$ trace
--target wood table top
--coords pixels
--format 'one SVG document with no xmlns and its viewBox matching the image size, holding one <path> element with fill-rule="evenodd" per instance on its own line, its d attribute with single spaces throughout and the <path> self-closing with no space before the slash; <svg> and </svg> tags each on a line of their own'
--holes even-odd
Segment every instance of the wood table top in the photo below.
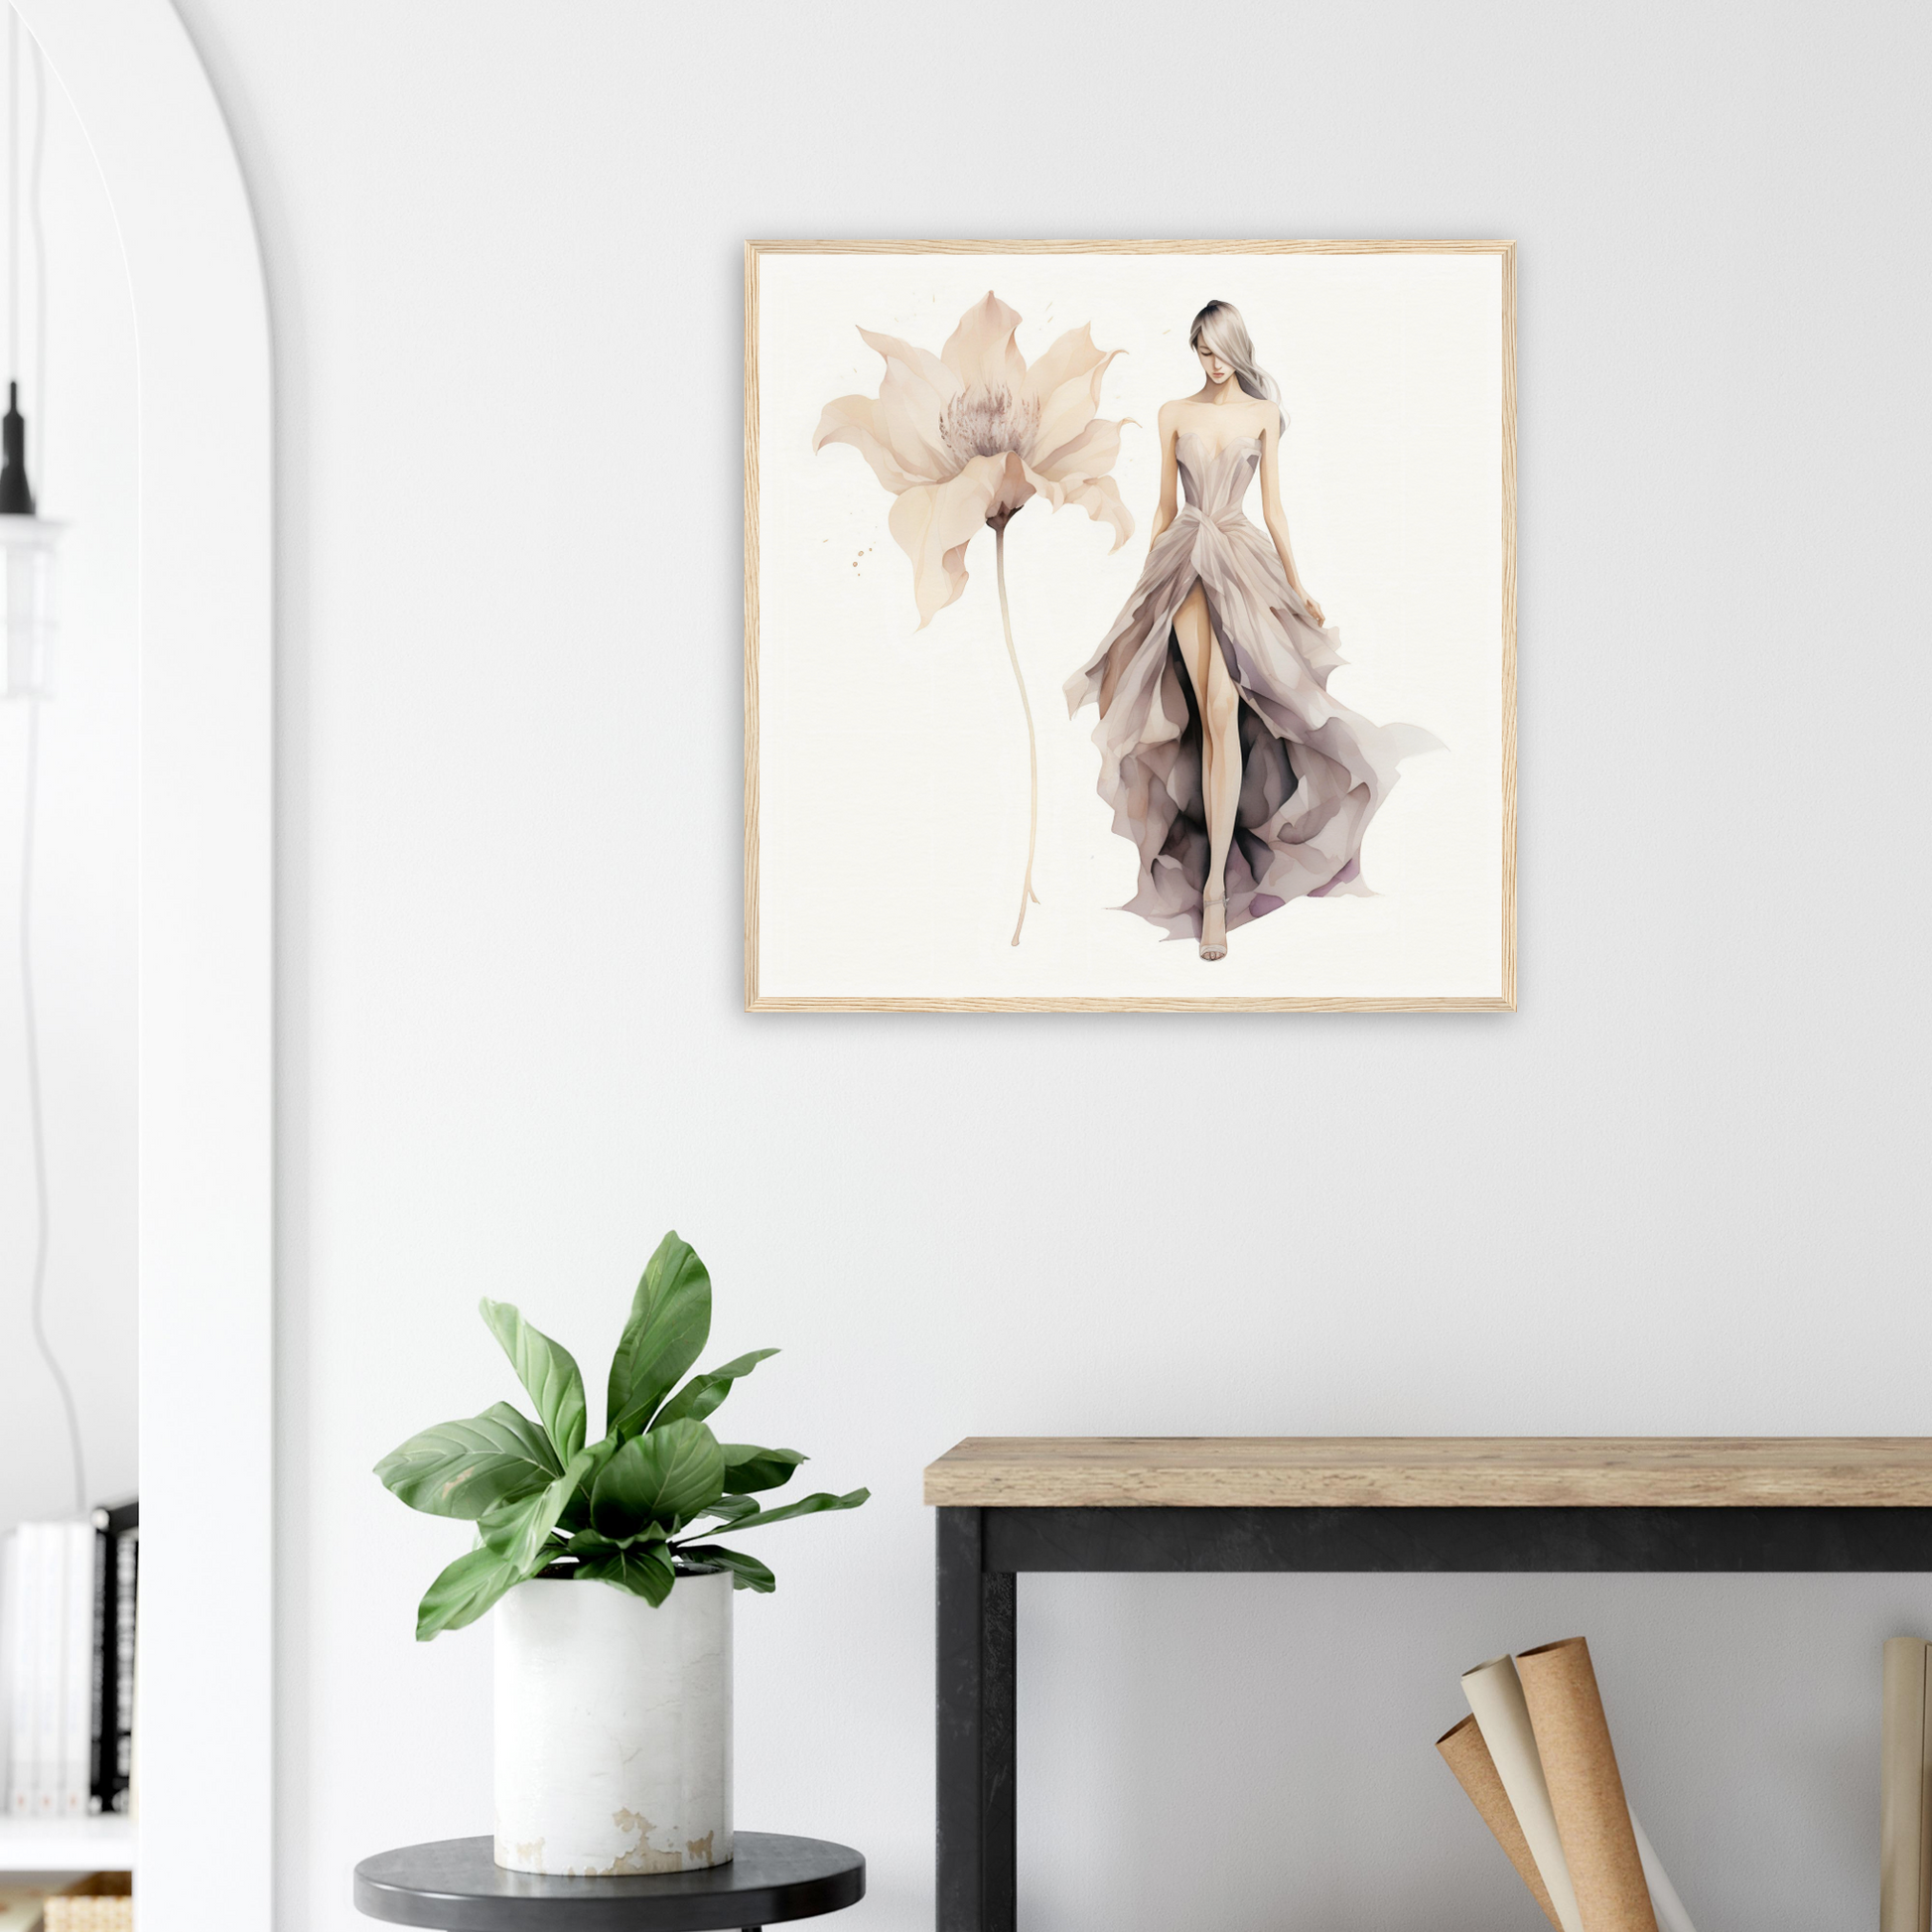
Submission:
<svg viewBox="0 0 1932 1932">
<path fill-rule="evenodd" d="M 1932 1507 L 1932 1438 L 967 1438 L 924 1469 L 924 1501 L 930 1505 L 973 1507 L 1396 1506 L 1800 1507 Z"/>
</svg>

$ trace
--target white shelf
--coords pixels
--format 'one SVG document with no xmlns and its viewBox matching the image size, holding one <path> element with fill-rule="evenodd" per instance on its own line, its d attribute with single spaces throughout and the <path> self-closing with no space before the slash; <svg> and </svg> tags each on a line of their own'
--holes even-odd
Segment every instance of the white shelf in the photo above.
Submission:
<svg viewBox="0 0 1932 1932">
<path fill-rule="evenodd" d="M 137 1833 L 134 1822 L 124 1816 L 104 1815 L 66 1820 L 40 1820 L 0 1817 L 0 1871 L 79 1872 L 97 1870 L 133 1870 L 136 1863 Z"/>
</svg>

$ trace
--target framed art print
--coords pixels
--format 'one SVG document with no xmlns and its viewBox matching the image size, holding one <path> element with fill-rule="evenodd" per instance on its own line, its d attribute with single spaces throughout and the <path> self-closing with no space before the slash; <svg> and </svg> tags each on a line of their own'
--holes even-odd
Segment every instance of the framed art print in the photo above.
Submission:
<svg viewBox="0 0 1932 1932">
<path fill-rule="evenodd" d="M 1514 1009 L 1514 248 L 1508 241 L 984 242 L 751 242 L 746 257 L 746 994 L 748 1009 Z"/>
</svg>

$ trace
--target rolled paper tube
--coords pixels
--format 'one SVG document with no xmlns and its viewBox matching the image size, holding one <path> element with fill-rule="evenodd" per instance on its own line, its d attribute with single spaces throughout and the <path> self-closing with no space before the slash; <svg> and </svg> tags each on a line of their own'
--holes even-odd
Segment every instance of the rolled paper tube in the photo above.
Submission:
<svg viewBox="0 0 1932 1932">
<path fill-rule="evenodd" d="M 1474 1716 L 1464 1719 L 1437 1741 L 1437 1747 L 1556 1932 L 1564 1930 Z"/>
<path fill-rule="evenodd" d="M 1696 1932 L 1687 1912 L 1639 1822 L 1632 1811 L 1630 1820 L 1655 1914 L 1662 1932 Z"/>
<path fill-rule="evenodd" d="M 1506 1655 L 1473 1668 L 1461 1676 L 1462 1689 L 1548 1894 L 1562 1932 L 1585 1932 L 1525 1700 L 1514 1662 Z"/>
<path fill-rule="evenodd" d="M 1927 1779 L 1927 1645 L 1918 1638 L 1893 1638 L 1883 1646 L 1883 1692 L 1881 1745 L 1881 1830 L 1880 1932 L 1924 1932 L 1927 1925 L 1927 1858 L 1925 1804 L 1931 1779 Z"/>
<path fill-rule="evenodd" d="M 1585 1932 L 1659 1932 L 1587 1641 L 1579 1636 L 1519 1654 L 1516 1664 Z"/>
<path fill-rule="evenodd" d="M 1919 1932 L 1932 1932 L 1932 1648 L 1928 1648 L 1927 1661 L 1928 1708 L 1920 1726 L 1921 1750 L 1917 1921 Z"/>
</svg>

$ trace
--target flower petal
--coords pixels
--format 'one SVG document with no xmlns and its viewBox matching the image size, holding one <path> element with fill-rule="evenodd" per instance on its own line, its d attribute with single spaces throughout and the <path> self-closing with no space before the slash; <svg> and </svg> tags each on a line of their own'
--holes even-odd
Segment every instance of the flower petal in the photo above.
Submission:
<svg viewBox="0 0 1932 1932">
<path fill-rule="evenodd" d="M 1094 520 L 1108 522 L 1116 531 L 1116 539 L 1110 550 L 1118 550 L 1133 532 L 1134 522 L 1112 478 L 1075 476 L 1061 479 L 1051 485 L 1061 491 L 1064 503 L 1084 508 Z M 1047 485 L 1042 482 L 1042 494 Z"/>
<path fill-rule="evenodd" d="M 1114 350 L 1100 357 L 1087 369 L 1068 377 L 1047 393 L 1040 405 L 1039 425 L 1033 444 L 1035 450 L 1049 457 L 1079 435 L 1093 419 L 1098 406 L 1101 383 L 1108 363 L 1122 351 Z"/>
<path fill-rule="evenodd" d="M 1095 418 L 1076 436 L 1035 463 L 1034 468 L 1043 476 L 1056 480 L 1069 475 L 1095 476 L 1111 470 L 1119 454 L 1121 429 L 1135 419 L 1108 420 Z"/>
<path fill-rule="evenodd" d="M 1031 485 L 1030 494 L 1036 492 L 1050 509 L 1056 510 L 1064 505 L 1067 496 L 1060 482 L 1046 477 L 1032 467 L 1022 464 L 1025 481 Z"/>
<path fill-rule="evenodd" d="M 1032 366 L 1026 378 L 1026 395 L 1043 406 L 1052 392 L 1066 382 L 1090 373 L 1096 364 L 1104 366 L 1106 358 L 1093 344 L 1088 324 L 1057 338 Z"/>
<path fill-rule="evenodd" d="M 1018 453 L 1008 452 L 1000 460 L 1004 465 L 1001 479 L 988 512 L 989 517 L 1001 511 L 1012 514 L 1035 495 L 1036 481 Z"/>
<path fill-rule="evenodd" d="M 939 483 L 958 469 L 939 438 L 939 423 L 947 404 L 959 391 L 959 380 L 939 358 L 900 340 L 860 329 L 861 338 L 886 360 L 874 430 L 902 470 L 916 479 Z"/>
<path fill-rule="evenodd" d="M 983 526 L 1005 479 L 1005 456 L 974 457 L 958 475 L 939 484 L 917 484 L 897 497 L 888 516 L 890 532 L 913 562 L 914 592 L 922 630 L 936 613 L 957 599 L 968 581 L 963 561 L 966 545 Z"/>
<path fill-rule="evenodd" d="M 825 407 L 811 445 L 815 453 L 830 443 L 844 443 L 856 448 L 870 465 L 881 483 L 897 494 L 928 479 L 905 471 L 883 440 L 880 426 L 876 419 L 879 405 L 874 399 L 862 396 L 849 396 L 836 399 Z"/>
<path fill-rule="evenodd" d="M 985 299 L 968 310 L 941 351 L 941 358 L 965 388 L 1006 389 L 1016 400 L 1022 395 L 1027 376 L 1027 365 L 1013 339 L 1021 317 L 989 291 Z"/>
<path fill-rule="evenodd" d="M 942 401 L 960 392 L 962 386 L 956 374 L 937 356 L 902 340 L 861 328 L 857 331 L 865 343 L 889 362 L 897 360 L 912 374 L 933 388 Z"/>
</svg>

